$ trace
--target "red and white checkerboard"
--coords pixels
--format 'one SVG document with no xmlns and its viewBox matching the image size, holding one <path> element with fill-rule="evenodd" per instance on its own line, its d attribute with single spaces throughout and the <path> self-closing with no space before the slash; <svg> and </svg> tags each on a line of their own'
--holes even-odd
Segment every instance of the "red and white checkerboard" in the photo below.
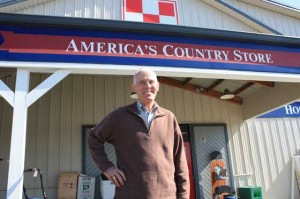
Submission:
<svg viewBox="0 0 300 199">
<path fill-rule="evenodd" d="M 132 21 L 146 22 L 155 23 L 167 24 L 178 25 L 178 20 L 177 7 L 176 0 L 122 0 L 123 5 L 122 8 L 122 14 L 123 20 Z"/>
</svg>

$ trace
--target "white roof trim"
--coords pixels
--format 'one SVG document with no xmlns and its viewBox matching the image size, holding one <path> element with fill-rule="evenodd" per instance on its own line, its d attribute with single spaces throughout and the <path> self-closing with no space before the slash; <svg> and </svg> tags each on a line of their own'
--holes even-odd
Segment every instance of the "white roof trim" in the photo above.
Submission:
<svg viewBox="0 0 300 199">
<path fill-rule="evenodd" d="M 246 0 L 239 0 L 239 1 L 256 6 L 266 9 L 271 11 L 280 13 L 291 17 L 296 17 L 294 18 L 300 19 L 300 9 L 295 8 L 288 6 L 283 5 L 283 4 L 275 2 L 276 1 L 264 0 L 250 0 L 252 1 Z"/>
<path fill-rule="evenodd" d="M 207 78 L 214 79 L 221 79 L 244 80 L 271 81 L 278 82 L 300 82 L 300 74 L 273 73 L 267 72 L 236 71 L 226 70 L 200 69 L 190 68 L 185 68 L 183 71 L 181 67 L 148 66 L 119 65 L 99 64 L 62 63 L 40 62 L 22 62 L 0 61 L 0 67 L 10 68 L 29 69 L 30 72 L 37 73 L 53 73 L 58 70 L 70 70 L 72 74 L 94 74 L 117 75 L 133 75 L 135 71 L 143 67 L 150 68 L 156 72 L 158 76 L 175 77 Z"/>
</svg>

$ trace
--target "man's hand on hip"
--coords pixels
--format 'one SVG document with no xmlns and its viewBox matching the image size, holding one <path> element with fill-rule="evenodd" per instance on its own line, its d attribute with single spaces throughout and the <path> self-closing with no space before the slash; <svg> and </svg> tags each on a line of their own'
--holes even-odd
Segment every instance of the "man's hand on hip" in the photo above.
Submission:
<svg viewBox="0 0 300 199">
<path fill-rule="evenodd" d="M 126 180 L 126 177 L 123 171 L 115 167 L 110 167 L 110 168 L 106 170 L 103 174 L 114 184 L 118 187 L 119 187 L 123 186 Z"/>
</svg>

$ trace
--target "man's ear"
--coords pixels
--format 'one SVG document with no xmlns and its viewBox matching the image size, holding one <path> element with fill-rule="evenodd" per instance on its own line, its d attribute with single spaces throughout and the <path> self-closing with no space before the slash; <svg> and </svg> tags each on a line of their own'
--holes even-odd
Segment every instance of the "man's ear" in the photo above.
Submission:
<svg viewBox="0 0 300 199">
<path fill-rule="evenodd" d="M 132 92 L 137 92 L 135 90 L 135 86 L 132 82 L 131 84 L 131 88 Z"/>
</svg>

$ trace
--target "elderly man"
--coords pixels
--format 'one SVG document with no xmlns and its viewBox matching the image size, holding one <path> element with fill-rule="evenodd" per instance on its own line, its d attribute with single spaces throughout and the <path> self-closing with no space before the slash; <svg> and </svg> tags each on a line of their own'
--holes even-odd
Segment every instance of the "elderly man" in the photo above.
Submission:
<svg viewBox="0 0 300 199">
<path fill-rule="evenodd" d="M 138 98 L 137 102 L 117 109 L 104 118 L 101 122 L 92 129 L 89 135 L 88 141 L 91 153 L 93 158 L 100 169 L 109 180 L 116 185 L 116 199 L 189 199 L 189 180 L 187 163 L 184 148 L 184 143 L 180 129 L 176 119 L 173 113 L 159 106 L 155 101 L 159 86 L 156 75 L 153 71 L 146 68 L 142 68 L 135 73 L 131 87 L 137 94 Z M 110 142 L 115 148 L 117 159 L 117 168 L 108 159 L 104 149 L 104 142 Z"/>
</svg>

